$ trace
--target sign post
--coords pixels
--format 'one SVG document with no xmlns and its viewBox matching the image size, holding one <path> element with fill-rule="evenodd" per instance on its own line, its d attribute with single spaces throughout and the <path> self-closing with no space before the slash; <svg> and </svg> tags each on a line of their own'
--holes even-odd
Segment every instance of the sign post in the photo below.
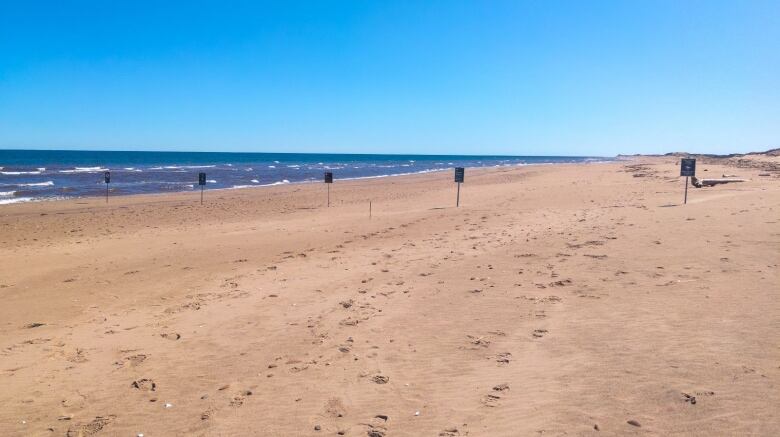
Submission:
<svg viewBox="0 0 780 437">
<path fill-rule="evenodd" d="M 692 158 L 682 158 L 681 161 L 681 165 L 680 176 L 685 176 L 686 178 L 685 187 L 684 204 L 687 204 L 687 194 L 688 190 L 689 178 L 695 176 L 696 163 L 696 159 Z"/>
<path fill-rule="evenodd" d="M 329 208 L 330 202 L 330 194 L 329 196 L 330 190 L 330 186 L 333 182 L 333 173 L 331 172 L 325 172 L 324 175 L 324 182 L 326 183 L 327 187 L 327 205 Z"/>
<path fill-rule="evenodd" d="M 464 182 L 465 170 L 463 167 L 456 167 L 455 170 L 455 175 L 454 179 L 457 184 L 457 188 L 456 207 L 459 207 L 459 201 L 460 185 Z"/>
<path fill-rule="evenodd" d="M 105 171 L 107 172 L 104 172 L 104 181 L 106 185 L 106 203 L 108 203 L 109 191 L 109 187 L 111 176 L 109 171 Z"/>
<path fill-rule="evenodd" d="M 203 203 L 203 194 L 204 188 L 206 184 L 206 173 L 200 171 L 199 175 L 199 179 L 198 183 L 201 188 L 201 196 L 200 200 L 201 206 Z"/>
</svg>

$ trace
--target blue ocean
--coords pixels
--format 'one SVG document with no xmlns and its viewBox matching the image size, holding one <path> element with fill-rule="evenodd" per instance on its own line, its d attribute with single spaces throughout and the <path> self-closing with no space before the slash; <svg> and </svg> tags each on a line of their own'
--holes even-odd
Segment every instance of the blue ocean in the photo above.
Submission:
<svg viewBox="0 0 780 437">
<path fill-rule="evenodd" d="M 411 155 L 341 154 L 249 153 L 86 151 L 0 150 L 0 204 L 91 196 L 100 196 L 105 194 L 104 172 L 111 171 L 110 195 L 123 195 L 190 191 L 198 188 L 198 173 L 205 172 L 207 177 L 206 189 L 228 189 L 321 181 L 325 172 L 333 172 L 335 180 L 384 177 L 409 174 L 449 170 L 455 167 L 486 167 L 557 163 L 569 163 L 610 160 L 598 157 Z"/>
</svg>

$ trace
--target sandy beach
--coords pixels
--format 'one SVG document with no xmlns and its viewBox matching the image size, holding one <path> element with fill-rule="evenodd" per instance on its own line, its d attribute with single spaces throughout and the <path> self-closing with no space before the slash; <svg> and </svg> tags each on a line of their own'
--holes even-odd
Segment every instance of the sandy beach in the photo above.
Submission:
<svg viewBox="0 0 780 437">
<path fill-rule="evenodd" d="M 688 205 L 682 205 L 684 183 L 675 157 L 646 157 L 608 163 L 534 166 L 468 170 L 457 209 L 452 172 L 335 182 L 327 209 L 324 183 L 207 192 L 202 206 L 197 193 L 82 199 L 0 206 L 0 435 L 27 436 L 228 436 L 340 436 L 780 435 L 780 177 L 778 158 L 758 155 L 735 159 L 700 159 L 697 173 L 708 178 L 734 173 L 748 182 L 689 190 Z"/>
</svg>

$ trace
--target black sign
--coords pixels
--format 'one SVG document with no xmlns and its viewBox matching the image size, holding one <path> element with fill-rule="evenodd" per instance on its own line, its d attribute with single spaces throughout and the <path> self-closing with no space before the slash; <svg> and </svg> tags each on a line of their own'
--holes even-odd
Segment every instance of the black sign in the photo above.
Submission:
<svg viewBox="0 0 780 437">
<path fill-rule="evenodd" d="M 199 172 L 199 183 L 197 183 L 201 186 L 206 185 L 206 173 L 201 172 L 200 174 Z"/>
<path fill-rule="evenodd" d="M 111 175 L 110 177 L 110 172 L 106 171 L 105 173 L 104 171 L 104 180 L 106 184 L 110 183 Z"/>
<path fill-rule="evenodd" d="M 455 182 L 458 183 L 463 183 L 464 181 L 465 171 L 463 167 L 456 167 L 455 170 Z"/>
<path fill-rule="evenodd" d="M 333 183 L 333 173 L 331 172 L 325 172 L 324 175 L 324 182 L 327 183 Z"/>
<path fill-rule="evenodd" d="M 695 176 L 696 163 L 696 159 L 690 158 L 682 158 L 681 161 L 681 167 L 680 176 Z"/>
</svg>

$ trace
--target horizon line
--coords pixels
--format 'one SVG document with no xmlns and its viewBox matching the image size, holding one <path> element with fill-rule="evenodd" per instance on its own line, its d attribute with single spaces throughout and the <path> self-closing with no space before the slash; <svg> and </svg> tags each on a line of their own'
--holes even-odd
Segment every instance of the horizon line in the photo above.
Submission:
<svg viewBox="0 0 780 437">
<path fill-rule="evenodd" d="M 495 154 L 436 154 L 414 153 L 358 153 L 336 152 L 258 152 L 214 151 L 152 150 L 96 150 L 74 149 L 18 149 L 10 148 L 8 149 L 0 148 L 0 152 L 24 151 L 27 152 L 74 152 L 97 153 L 193 153 L 216 154 L 266 154 L 289 155 L 350 155 L 373 156 L 427 156 L 431 157 L 444 156 L 488 157 L 556 157 L 579 158 L 605 158 L 617 156 L 589 155 L 517 155 Z"/>
</svg>

